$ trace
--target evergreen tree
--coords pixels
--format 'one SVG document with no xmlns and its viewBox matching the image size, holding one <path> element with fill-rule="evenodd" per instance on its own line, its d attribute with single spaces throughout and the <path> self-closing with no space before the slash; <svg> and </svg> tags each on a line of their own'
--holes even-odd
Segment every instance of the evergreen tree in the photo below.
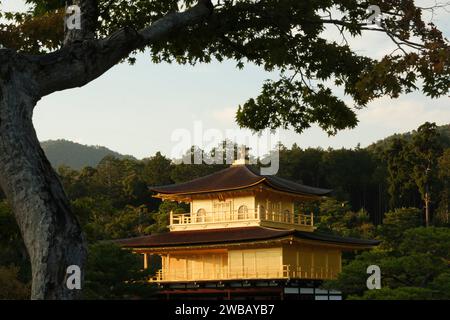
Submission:
<svg viewBox="0 0 450 320">
<path fill-rule="evenodd" d="M 426 122 L 418 128 L 417 133 L 413 136 L 411 157 L 410 161 L 413 165 L 412 177 L 420 193 L 421 197 L 424 202 L 425 214 L 425 225 L 428 226 L 431 218 L 431 214 L 430 205 L 432 202 L 434 191 L 437 194 L 438 190 L 438 159 L 442 154 L 442 147 L 440 143 L 439 134 L 435 123 Z M 437 202 L 437 195 L 436 198 L 433 202 Z"/>
</svg>

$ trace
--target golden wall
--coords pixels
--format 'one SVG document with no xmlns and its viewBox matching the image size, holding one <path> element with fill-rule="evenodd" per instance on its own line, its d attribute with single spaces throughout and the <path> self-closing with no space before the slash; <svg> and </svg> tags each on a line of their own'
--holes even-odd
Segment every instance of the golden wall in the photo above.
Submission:
<svg viewBox="0 0 450 320">
<path fill-rule="evenodd" d="M 254 196 L 237 196 L 232 198 L 226 199 L 224 201 L 220 201 L 215 199 L 194 199 L 191 204 L 191 213 L 196 213 L 200 209 L 204 209 L 207 213 L 229 211 L 235 211 L 237 212 L 240 206 L 244 205 L 250 210 L 255 210 L 255 200 Z"/>
<path fill-rule="evenodd" d="M 281 213 L 287 211 L 293 214 L 294 208 L 294 202 L 292 199 L 273 194 L 266 193 L 262 193 L 257 195 L 255 199 L 257 205 L 259 205 L 262 212 L 266 211 L 276 213 Z"/>
<path fill-rule="evenodd" d="M 282 251 L 282 247 L 277 247 L 273 248 L 262 248 L 256 249 L 234 250 L 228 250 L 229 274 L 231 278 L 242 278 L 249 279 L 256 278 L 254 279 L 263 278 L 283 278 Z"/>
<path fill-rule="evenodd" d="M 308 279 L 334 279 L 341 269 L 341 252 L 339 248 L 301 244 L 294 244 L 266 248 L 219 250 L 209 251 L 205 250 L 199 251 L 188 251 L 181 253 L 174 253 L 163 256 L 162 263 L 163 280 L 170 281 L 221 280 L 234 279 L 278 279 L 285 278 Z"/>
<path fill-rule="evenodd" d="M 219 279 L 225 277 L 227 272 L 228 259 L 226 251 L 221 252 L 188 253 L 174 254 L 169 254 L 163 259 L 162 268 L 163 272 L 168 280 L 198 280 Z"/>
<path fill-rule="evenodd" d="M 288 210 L 291 214 L 294 210 L 294 203 L 292 199 L 274 194 L 262 193 L 255 196 L 251 195 L 245 196 L 235 196 L 221 201 L 214 199 L 193 199 L 191 205 L 191 213 L 197 213 L 199 209 L 203 209 L 208 213 L 226 210 L 237 212 L 240 206 L 245 205 L 247 209 L 252 211 L 257 209 L 259 204 L 262 211 L 267 210 L 270 212 L 280 213 Z"/>
<path fill-rule="evenodd" d="M 337 274 L 341 271 L 341 249 L 323 246 L 306 245 L 302 244 L 301 246 L 293 244 L 294 245 L 283 245 L 283 262 L 285 265 L 289 265 L 289 272 L 292 278 L 320 279 L 328 279 L 335 278 Z"/>
</svg>

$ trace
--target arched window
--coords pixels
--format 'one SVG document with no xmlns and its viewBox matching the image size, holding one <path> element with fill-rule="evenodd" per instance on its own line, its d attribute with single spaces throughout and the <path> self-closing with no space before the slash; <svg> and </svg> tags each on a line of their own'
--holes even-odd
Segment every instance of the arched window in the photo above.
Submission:
<svg viewBox="0 0 450 320">
<path fill-rule="evenodd" d="M 201 208 L 197 210 L 196 218 L 196 222 L 205 222 L 206 214 L 206 210 L 202 208 Z"/>
<path fill-rule="evenodd" d="M 246 218 L 248 211 L 247 206 L 243 205 L 241 205 L 238 209 L 238 220 L 241 220 Z"/>
<path fill-rule="evenodd" d="M 290 210 L 286 209 L 283 212 L 283 222 L 291 222 L 290 219 Z"/>
</svg>

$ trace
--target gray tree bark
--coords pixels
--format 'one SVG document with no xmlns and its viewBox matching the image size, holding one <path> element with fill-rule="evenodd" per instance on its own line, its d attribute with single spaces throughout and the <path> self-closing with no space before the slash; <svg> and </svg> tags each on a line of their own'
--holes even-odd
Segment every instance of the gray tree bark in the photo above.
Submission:
<svg viewBox="0 0 450 320">
<path fill-rule="evenodd" d="M 32 269 L 32 299 L 69 299 L 77 297 L 79 290 L 69 290 L 65 284 L 66 280 L 66 268 L 70 265 L 77 265 L 83 270 L 86 253 L 83 236 L 78 222 L 72 213 L 62 186 L 39 144 L 32 122 L 33 109 L 39 98 L 36 94 L 38 87 L 26 64 L 11 52 L 7 50 L 0 50 L 2 65 L 0 71 L 0 186 L 5 193 L 10 202 L 30 258 Z"/>
<path fill-rule="evenodd" d="M 32 273 L 32 299 L 73 299 L 79 297 L 80 290 L 69 290 L 66 285 L 67 267 L 71 265 L 79 265 L 83 279 L 86 256 L 85 240 L 79 224 L 72 212 L 67 198 L 60 181 L 40 146 L 32 121 L 34 107 L 41 98 L 56 91 L 82 86 L 99 77 L 135 50 L 149 45 L 154 41 L 163 39 L 181 28 L 197 23 L 212 13 L 212 6 L 209 0 L 199 0 L 198 4 L 185 12 L 171 13 L 145 28 L 137 31 L 130 28 L 119 30 L 105 39 L 94 39 L 92 29 L 85 32 L 76 32 L 66 35 L 64 47 L 60 50 L 49 54 L 34 56 L 21 54 L 9 49 L 0 49 L 0 186 L 6 195 L 12 207 L 31 261 Z M 80 4 L 86 11 L 83 15 L 95 20 L 96 0 L 75 0 L 74 3 Z M 87 29 L 96 24 L 92 21 L 84 23 Z"/>
</svg>

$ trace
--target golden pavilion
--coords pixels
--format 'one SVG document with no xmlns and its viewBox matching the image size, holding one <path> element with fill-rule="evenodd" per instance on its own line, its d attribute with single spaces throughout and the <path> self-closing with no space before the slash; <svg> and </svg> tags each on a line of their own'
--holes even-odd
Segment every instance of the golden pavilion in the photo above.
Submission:
<svg viewBox="0 0 450 320">
<path fill-rule="evenodd" d="M 317 200 L 328 195 L 332 191 L 303 185 L 274 176 L 258 174 L 258 170 L 241 161 L 236 161 L 233 165 L 221 171 L 184 183 L 151 188 L 158 198 L 190 204 L 190 211 L 185 213 L 170 213 L 169 232 L 117 241 L 123 246 L 143 255 L 144 268 L 159 268 L 149 281 L 158 284 L 162 296 L 168 298 L 172 297 L 195 298 L 203 297 L 223 299 L 246 298 L 340 299 L 340 293 L 317 289 L 321 281 L 335 278 L 341 270 L 341 255 L 343 251 L 366 249 L 377 245 L 378 241 L 340 237 L 316 231 L 313 214 L 296 210 L 298 203 Z"/>
</svg>

